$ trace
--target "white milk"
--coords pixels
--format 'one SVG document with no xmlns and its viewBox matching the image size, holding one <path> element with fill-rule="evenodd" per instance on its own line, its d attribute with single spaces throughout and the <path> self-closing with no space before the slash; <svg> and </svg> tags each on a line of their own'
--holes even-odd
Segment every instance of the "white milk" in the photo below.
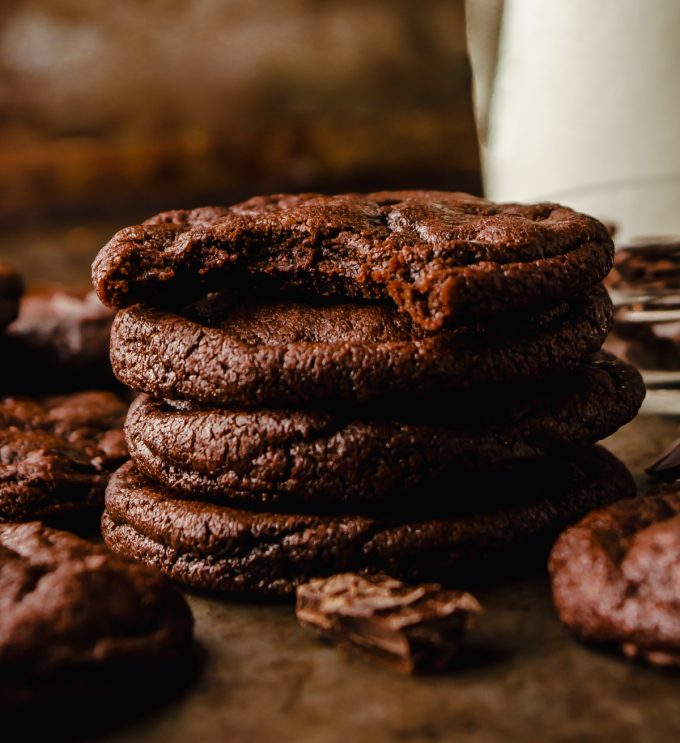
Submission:
<svg viewBox="0 0 680 743">
<path fill-rule="evenodd" d="M 473 69 L 486 194 L 494 200 L 554 200 L 620 224 L 619 237 L 645 234 L 680 233 L 680 0 L 505 0 L 468 0 L 468 31 Z"/>
</svg>

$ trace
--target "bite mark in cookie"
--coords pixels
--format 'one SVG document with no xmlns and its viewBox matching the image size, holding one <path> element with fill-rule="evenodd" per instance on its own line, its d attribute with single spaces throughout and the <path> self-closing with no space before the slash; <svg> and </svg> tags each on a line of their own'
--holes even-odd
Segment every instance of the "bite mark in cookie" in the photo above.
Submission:
<svg viewBox="0 0 680 743">
<path fill-rule="evenodd" d="M 390 300 L 426 329 L 439 329 L 466 316 L 493 315 L 539 303 L 558 302 L 602 280 L 612 266 L 613 245 L 605 227 L 595 219 L 555 204 L 496 204 L 471 195 L 434 191 L 399 191 L 331 196 L 312 194 L 261 196 L 234 206 L 167 212 L 117 233 L 99 254 L 93 266 L 93 283 L 103 303 L 118 308 L 138 303 L 178 306 L 201 294 L 250 277 L 268 277 L 280 283 L 303 288 L 319 295 Z"/>
</svg>

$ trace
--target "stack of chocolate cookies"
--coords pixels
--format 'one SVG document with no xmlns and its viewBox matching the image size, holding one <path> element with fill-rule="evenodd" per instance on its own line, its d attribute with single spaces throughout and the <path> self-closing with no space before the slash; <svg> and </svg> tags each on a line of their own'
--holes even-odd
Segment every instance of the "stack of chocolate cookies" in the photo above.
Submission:
<svg viewBox="0 0 680 743">
<path fill-rule="evenodd" d="M 310 194 L 261 197 L 230 207 L 168 212 L 117 233 L 92 266 L 95 288 L 103 303 L 119 310 L 112 329 L 111 356 L 115 373 L 123 383 L 142 392 L 129 411 L 125 434 L 132 459 L 112 477 L 107 492 L 102 534 L 111 550 L 154 564 L 181 583 L 220 591 L 283 595 L 312 577 L 353 570 L 383 571 L 405 579 L 458 580 L 501 572 L 546 550 L 557 533 L 592 509 L 634 494 L 634 484 L 623 464 L 594 444 L 633 418 L 645 393 L 634 368 L 599 350 L 611 324 L 611 303 L 601 283 L 612 265 L 613 245 L 603 224 L 555 204 L 496 204 L 464 194 L 419 191 L 325 196 Z"/>
</svg>

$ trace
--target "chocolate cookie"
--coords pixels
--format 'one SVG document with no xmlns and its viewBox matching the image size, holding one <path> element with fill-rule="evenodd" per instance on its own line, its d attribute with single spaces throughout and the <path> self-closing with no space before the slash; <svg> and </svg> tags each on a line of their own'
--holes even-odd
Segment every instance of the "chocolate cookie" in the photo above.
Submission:
<svg viewBox="0 0 680 743">
<path fill-rule="evenodd" d="M 84 700 L 101 693 L 114 691 L 118 697 L 123 689 L 144 677 L 149 684 L 162 679 L 164 674 L 178 673 L 175 665 L 189 655 L 192 639 L 192 618 L 189 608 L 180 593 L 155 570 L 108 553 L 105 549 L 69 534 L 33 522 L 24 524 L 0 524 L 0 709 L 66 698 L 82 706 Z"/>
<path fill-rule="evenodd" d="M 412 515 L 379 519 L 353 515 L 329 516 L 260 513 L 182 499 L 140 475 L 132 463 L 127 463 L 113 475 L 108 488 L 102 530 L 107 545 L 116 552 L 155 565 L 175 580 L 192 586 L 226 592 L 277 595 L 289 595 L 297 585 L 314 577 L 361 569 L 387 573 L 404 580 L 437 579 L 447 582 L 503 573 L 535 553 L 545 551 L 557 532 L 595 507 L 634 494 L 634 484 L 627 469 L 603 449 L 591 449 L 568 460 L 556 460 L 522 481 L 508 477 L 500 491 L 493 494 L 475 492 L 473 481 L 464 501 L 474 503 L 474 512 L 435 517 Z"/>
<path fill-rule="evenodd" d="M 584 640 L 619 644 L 626 655 L 641 658 L 656 665 L 680 665 L 680 491 L 675 490 L 623 501 L 590 514 L 579 523 L 566 531 L 555 544 L 550 560 L 554 601 L 561 620 Z"/>
<path fill-rule="evenodd" d="M 94 292 L 51 287 L 29 292 L 21 301 L 18 318 L 8 329 L 6 338 L 2 342 L 2 348 L 13 361 L 0 371 L 0 379 L 5 390 L 35 392 L 63 391 L 104 386 L 108 387 L 115 383 L 109 359 L 110 331 L 114 313 L 100 303 Z"/>
<path fill-rule="evenodd" d="M 36 519 L 65 526 L 80 528 L 102 510 L 104 492 L 109 474 L 127 458 L 127 452 L 122 431 L 127 405 L 111 392 L 85 392 L 71 395 L 38 399 L 9 397 L 0 400 L 0 521 L 24 521 Z"/>
<path fill-rule="evenodd" d="M 17 315 L 20 297 L 23 290 L 23 284 L 18 274 L 7 264 L 0 262 L 0 332 L 12 322 Z"/>
<path fill-rule="evenodd" d="M 664 236 L 640 238 L 617 248 L 612 273 L 607 277 L 606 284 L 614 290 L 637 292 L 642 296 L 651 292 L 676 292 L 680 287 L 680 236 Z"/>
<path fill-rule="evenodd" d="M 312 411 L 199 409 L 160 402 L 141 396 L 132 405 L 125 425 L 128 447 L 138 469 L 151 478 L 188 496 L 220 502 L 321 510 L 344 504 L 396 501 L 433 488 L 437 498 L 459 496 L 456 486 L 462 475 L 497 469 L 561 448 L 590 445 L 607 436 L 634 417 L 644 397 L 644 385 L 636 369 L 603 353 L 586 362 L 570 375 L 537 388 L 491 394 L 473 402 L 440 395 L 411 405 L 405 400 L 397 407 Z"/>
<path fill-rule="evenodd" d="M 421 330 L 407 316 L 386 305 L 346 304 L 325 305 L 294 302 L 255 303 L 239 296 L 214 295 L 177 315 L 139 306 L 120 311 L 113 326 L 111 358 L 115 374 L 124 384 L 159 397 L 182 398 L 207 404 L 235 406 L 296 406 L 341 399 L 363 401 L 383 396 L 429 392 L 434 389 L 458 389 L 502 383 L 526 382 L 573 367 L 582 357 L 601 348 L 611 322 L 611 303 L 602 286 L 585 296 L 544 311 L 507 319 L 492 329 L 474 325 L 433 333 Z"/>
<path fill-rule="evenodd" d="M 540 303 L 559 302 L 602 280 L 612 266 L 613 245 L 605 227 L 594 219 L 555 204 L 497 204 L 466 194 L 428 191 L 400 191 L 330 196 L 314 194 L 261 196 L 231 207 L 212 207 L 163 213 L 137 226 L 119 231 L 102 250 L 93 264 L 93 283 L 104 304 L 118 308 L 138 303 L 177 307 L 202 293 L 243 281 L 243 276 L 268 277 L 285 285 L 301 287 L 319 295 L 391 300 L 425 329 L 438 329 L 465 317 L 495 314 Z"/>
</svg>

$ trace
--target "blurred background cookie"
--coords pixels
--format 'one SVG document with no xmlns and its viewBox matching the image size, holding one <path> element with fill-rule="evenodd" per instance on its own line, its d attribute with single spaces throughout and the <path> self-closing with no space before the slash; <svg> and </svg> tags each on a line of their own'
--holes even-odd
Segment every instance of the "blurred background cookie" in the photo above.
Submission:
<svg viewBox="0 0 680 743">
<path fill-rule="evenodd" d="M 112 373 L 109 357 L 109 343 L 113 313 L 100 303 L 93 291 L 86 288 L 78 289 L 52 285 L 44 285 L 30 289 L 21 300 L 17 319 L 7 328 L 5 336 L 0 338 L 0 345 L 8 361 L 0 371 L 0 392 L 14 392 L 45 393 L 116 386 L 116 380 Z"/>
<path fill-rule="evenodd" d="M 103 497 L 109 474 L 126 459 L 127 453 L 122 428 L 127 404 L 111 392 L 84 392 L 44 398 L 0 397 L 0 521 L 22 522 L 37 519 L 53 525 L 77 531 L 95 530 L 103 507 Z"/>
</svg>

